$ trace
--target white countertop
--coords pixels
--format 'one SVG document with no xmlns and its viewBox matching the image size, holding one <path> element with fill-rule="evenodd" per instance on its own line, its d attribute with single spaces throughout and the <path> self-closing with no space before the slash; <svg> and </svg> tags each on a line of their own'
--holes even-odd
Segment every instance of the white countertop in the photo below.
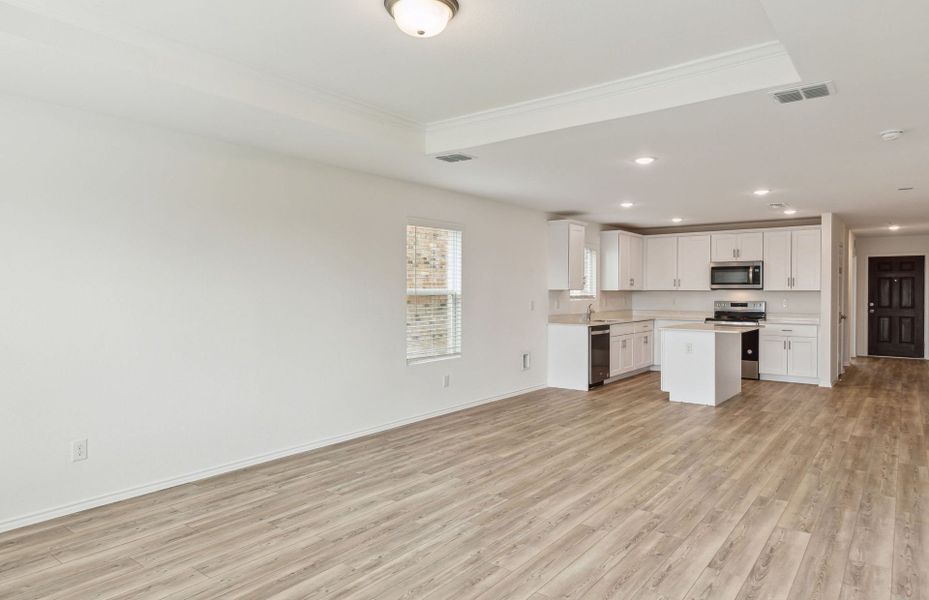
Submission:
<svg viewBox="0 0 929 600">
<path fill-rule="evenodd" d="M 593 322 L 586 321 L 586 314 L 550 315 L 549 324 L 578 325 L 584 326 L 620 324 L 658 320 L 677 320 L 701 322 L 712 315 L 712 312 L 694 311 L 605 311 L 594 313 Z"/>
<path fill-rule="evenodd" d="M 705 332 L 727 334 L 740 334 L 759 330 L 759 326 L 739 326 L 721 325 L 709 323 L 694 323 L 692 324 L 686 324 L 663 327 L 659 331 L 672 331 Z"/>
<path fill-rule="evenodd" d="M 714 316 L 711 311 L 689 311 L 650 310 L 646 311 L 606 311 L 594 313 L 594 319 L 591 323 L 586 321 L 586 314 L 550 315 L 549 324 L 576 325 L 583 326 L 620 324 L 658 320 L 692 321 L 702 323 L 706 318 Z M 820 315 L 812 314 L 768 313 L 766 323 L 773 324 L 820 325 Z"/>
</svg>

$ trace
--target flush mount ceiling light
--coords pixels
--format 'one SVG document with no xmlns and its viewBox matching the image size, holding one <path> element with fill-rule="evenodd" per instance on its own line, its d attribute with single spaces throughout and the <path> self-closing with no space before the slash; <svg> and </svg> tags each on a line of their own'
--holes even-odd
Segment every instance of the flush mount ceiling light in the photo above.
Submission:
<svg viewBox="0 0 929 600">
<path fill-rule="evenodd" d="M 623 208 L 632 208 L 634 205 L 634 203 L 630 202 L 626 201 L 628 202 L 623 202 L 619 205 Z"/>
<path fill-rule="evenodd" d="M 753 192 L 754 195 L 762 197 L 767 195 L 771 193 L 771 189 L 758 189 Z"/>
<path fill-rule="evenodd" d="M 645 166 L 654 163 L 656 160 L 656 158 L 648 156 L 644 156 L 642 157 L 636 158 L 634 162 L 639 165 Z"/>
<path fill-rule="evenodd" d="M 891 225 L 887 228 L 891 231 L 898 231 L 900 228 L 900 226 L 898 225 Z"/>
<path fill-rule="evenodd" d="M 420 38 L 427 38 L 435 36 L 443 32 L 448 23 L 457 13 L 459 9 L 459 4 L 457 0 L 385 0 L 384 4 L 387 11 L 392 16 L 400 30 L 413 37 Z"/>
<path fill-rule="evenodd" d="M 671 219 L 673 223 L 681 223 L 683 220 L 684 219 L 679 217 L 675 217 Z"/>
<path fill-rule="evenodd" d="M 788 208 L 783 211 L 783 214 L 788 215 L 793 215 L 797 213 L 797 210 L 792 208 Z"/>
</svg>

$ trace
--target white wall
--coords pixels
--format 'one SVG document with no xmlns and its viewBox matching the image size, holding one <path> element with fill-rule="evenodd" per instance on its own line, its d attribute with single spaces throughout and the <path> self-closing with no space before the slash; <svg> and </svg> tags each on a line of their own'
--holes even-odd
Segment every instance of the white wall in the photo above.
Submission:
<svg viewBox="0 0 929 600">
<path fill-rule="evenodd" d="M 835 214 L 823 214 L 822 233 L 822 316 L 820 330 L 820 386 L 831 387 L 838 379 L 840 369 L 839 365 L 842 355 L 842 329 L 846 327 L 846 323 L 840 322 L 839 315 L 845 311 L 845 300 L 848 257 L 846 246 L 849 231 L 843 220 Z"/>
<path fill-rule="evenodd" d="M 820 304 L 820 292 L 799 292 L 795 291 L 773 292 L 758 290 L 714 290 L 710 291 L 648 291 L 631 293 L 631 303 L 633 310 L 659 310 L 704 311 L 712 314 L 714 301 L 719 300 L 742 301 L 766 301 L 768 312 L 774 314 L 819 314 Z"/>
<path fill-rule="evenodd" d="M 542 385 L 546 382 L 546 215 L 468 196 L 347 171 L 82 112 L 0 96 L 0 457 L 0 529 L 11 527 L 421 416 Z M 464 331 L 463 358 L 408 367 L 405 361 L 405 227 L 408 217 L 438 219 L 464 225 Z M 70 442 L 89 438 L 89 461 L 70 463 Z M 532 351 L 534 369 L 521 371 L 521 352 Z M 441 388 L 444 374 L 451 374 L 451 388 Z"/>
<path fill-rule="evenodd" d="M 857 263 L 857 287 L 855 312 L 856 318 L 855 326 L 857 342 L 856 355 L 861 356 L 868 356 L 868 258 L 874 256 L 892 256 L 923 255 L 927 256 L 927 265 L 929 265 L 929 235 L 908 235 L 864 236 L 858 235 L 855 239 L 855 252 Z M 927 314 L 924 320 L 926 330 L 924 339 L 929 342 L 929 301 L 926 305 Z M 929 276 L 926 280 L 926 299 L 929 300 Z M 929 358 L 929 343 L 926 343 L 926 358 Z"/>
</svg>

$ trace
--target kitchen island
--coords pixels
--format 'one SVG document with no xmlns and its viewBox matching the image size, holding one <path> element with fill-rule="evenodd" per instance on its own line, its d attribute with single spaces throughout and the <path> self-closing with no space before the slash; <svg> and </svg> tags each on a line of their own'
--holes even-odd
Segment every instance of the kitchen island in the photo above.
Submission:
<svg viewBox="0 0 929 600">
<path fill-rule="evenodd" d="M 696 323 L 671 326 L 660 329 L 661 343 L 661 390 L 670 393 L 670 401 L 712 406 L 717 406 L 741 392 L 742 371 L 741 364 L 742 333 L 760 330 L 758 326 L 733 326 L 708 323 Z"/>
</svg>

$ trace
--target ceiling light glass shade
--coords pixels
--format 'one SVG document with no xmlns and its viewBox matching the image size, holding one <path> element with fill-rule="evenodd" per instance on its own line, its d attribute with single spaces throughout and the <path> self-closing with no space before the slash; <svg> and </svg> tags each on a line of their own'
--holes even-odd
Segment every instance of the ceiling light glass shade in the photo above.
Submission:
<svg viewBox="0 0 929 600">
<path fill-rule="evenodd" d="M 434 37 L 444 31 L 448 23 L 457 13 L 459 6 L 457 0 L 385 0 L 385 7 L 394 19 L 398 27 L 405 33 L 413 37 L 422 38 Z"/>
</svg>

